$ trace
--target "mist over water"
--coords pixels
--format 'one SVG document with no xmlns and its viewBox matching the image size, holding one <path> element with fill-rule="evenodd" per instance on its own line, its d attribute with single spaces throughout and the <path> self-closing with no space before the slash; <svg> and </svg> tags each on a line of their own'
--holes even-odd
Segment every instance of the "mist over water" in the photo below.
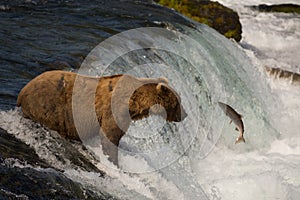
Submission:
<svg viewBox="0 0 300 200">
<path fill-rule="evenodd" d="M 120 163 L 120 171 L 104 157 L 101 146 L 85 151 L 81 144 L 63 141 L 55 132 L 39 126 L 23 117 L 19 109 L 13 108 L 7 111 L 0 111 L 0 126 L 32 147 L 40 157 L 46 160 L 54 167 L 64 170 L 64 175 L 74 181 L 79 182 L 86 188 L 91 188 L 95 191 L 105 191 L 121 199 L 298 199 L 300 195 L 300 146 L 299 124 L 300 111 L 299 87 L 283 80 L 275 80 L 267 76 L 264 70 L 264 65 L 277 66 L 282 63 L 289 69 L 296 70 L 298 61 L 295 53 L 288 54 L 290 59 L 283 56 L 281 47 L 288 48 L 288 44 L 274 44 L 278 49 L 264 44 L 272 42 L 262 39 L 270 34 L 270 29 L 252 32 L 260 22 L 273 25 L 279 19 L 288 21 L 292 29 L 298 29 L 298 25 L 292 23 L 291 16 L 280 18 L 281 14 L 260 14 L 243 7 L 239 4 L 233 4 L 233 8 L 239 8 L 245 36 L 240 45 L 227 39 L 205 25 L 196 24 L 196 29 L 177 24 L 169 28 L 169 32 L 161 32 L 160 38 L 147 37 L 143 36 L 143 45 L 132 41 L 124 44 L 123 49 L 135 49 L 117 58 L 103 71 L 98 68 L 106 59 L 99 60 L 85 72 L 93 75 L 125 73 L 141 77 L 157 77 L 164 76 L 168 78 L 171 86 L 179 93 L 188 116 L 182 123 L 167 123 L 160 117 L 154 116 L 132 123 L 127 133 L 121 140 Z M 238 135 L 233 124 L 229 124 L 229 119 L 217 105 L 218 100 L 227 103 L 236 109 L 238 113 L 242 114 L 245 127 L 245 144 L 233 144 Z M 97 167 L 107 173 L 103 179 L 97 172 L 89 172 L 77 167 L 67 156 L 69 150 L 62 151 L 64 145 L 69 145 L 81 153 Z M 144 49 L 147 44 L 161 48 Z M 284 41 L 285 33 L 275 34 Z M 294 34 L 292 40 L 299 41 L 299 35 Z M 260 15 L 255 22 L 248 18 Z M 144 33 L 151 35 L 152 31 Z M 295 23 L 299 20 L 296 15 Z M 111 54 L 118 55 L 117 51 Z M 292 48 L 297 47 L 296 42 Z"/>
</svg>

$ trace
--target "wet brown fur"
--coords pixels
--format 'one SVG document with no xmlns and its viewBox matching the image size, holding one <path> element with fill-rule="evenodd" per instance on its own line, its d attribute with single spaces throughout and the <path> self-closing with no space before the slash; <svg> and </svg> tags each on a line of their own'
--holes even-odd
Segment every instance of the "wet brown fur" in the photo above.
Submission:
<svg viewBox="0 0 300 200">
<path fill-rule="evenodd" d="M 117 165 L 118 157 L 117 149 L 120 140 L 128 128 L 131 120 L 138 120 L 150 115 L 149 111 L 152 106 L 157 104 L 164 108 L 167 114 L 166 119 L 169 121 L 174 121 L 179 122 L 185 118 L 186 114 L 181 105 L 179 96 L 168 84 L 167 79 L 163 78 L 137 78 L 127 75 L 116 75 L 98 78 L 78 75 L 72 72 L 58 71 L 50 71 L 42 74 L 30 81 L 21 91 L 18 96 L 17 105 L 21 107 L 25 116 L 50 128 L 57 131 L 63 136 L 67 138 L 79 140 L 83 138 L 88 138 L 100 133 L 100 136 L 105 136 L 101 141 L 103 150 L 105 154 L 109 155 L 109 159 Z M 95 130 L 97 126 L 95 124 L 85 131 L 80 131 L 80 139 L 79 137 L 74 122 L 72 110 L 72 103 L 80 108 L 76 109 L 83 113 L 78 116 L 84 120 L 90 116 L 90 108 L 93 104 L 96 114 L 96 121 L 102 126 L 100 130 Z M 163 110 L 156 109 L 153 114 L 161 115 Z M 76 78 L 76 87 L 81 88 L 78 90 L 73 90 L 75 80 Z M 114 109 L 118 116 L 114 116 L 112 110 L 112 102 Z M 131 118 L 123 118 L 128 112 Z M 85 130 L 85 123 L 82 123 L 82 129 Z M 120 124 L 116 122 L 115 118 L 119 119 Z M 72 101 L 73 94 L 76 98 Z M 94 98 L 86 98 L 87 97 L 96 97 Z M 94 123 L 88 121 L 87 123 Z"/>
</svg>

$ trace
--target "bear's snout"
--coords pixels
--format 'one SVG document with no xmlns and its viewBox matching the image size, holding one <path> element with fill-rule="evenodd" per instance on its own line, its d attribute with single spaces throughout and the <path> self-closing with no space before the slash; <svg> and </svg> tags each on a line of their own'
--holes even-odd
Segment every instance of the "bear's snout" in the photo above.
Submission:
<svg viewBox="0 0 300 200">
<path fill-rule="evenodd" d="M 179 113 L 178 117 L 177 115 L 178 119 L 177 117 L 177 122 L 183 121 L 187 116 L 187 114 L 183 107 L 181 105 L 179 108 L 180 110 L 176 113 Z"/>
<path fill-rule="evenodd" d="M 170 121 L 179 122 L 184 120 L 187 116 L 187 114 L 183 107 L 180 105 L 178 105 L 177 108 L 175 108 L 173 112 L 172 111 L 172 115 L 170 112 L 170 116 L 168 113 L 168 119 L 166 120 Z"/>
<path fill-rule="evenodd" d="M 186 112 L 182 106 L 181 107 L 181 121 L 182 121 L 188 116 Z"/>
</svg>

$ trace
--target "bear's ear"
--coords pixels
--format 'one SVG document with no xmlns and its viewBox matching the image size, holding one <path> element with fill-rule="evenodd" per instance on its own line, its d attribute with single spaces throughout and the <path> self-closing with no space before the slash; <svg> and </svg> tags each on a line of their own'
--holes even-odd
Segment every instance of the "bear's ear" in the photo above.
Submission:
<svg viewBox="0 0 300 200">
<path fill-rule="evenodd" d="M 167 90 L 168 90 L 168 89 L 165 83 L 158 83 L 156 87 L 156 88 L 158 92 L 159 93 L 163 92 Z"/>
<path fill-rule="evenodd" d="M 159 79 L 158 77 L 159 83 L 163 83 L 168 84 L 169 82 L 167 78 L 165 77 L 160 77 Z"/>
</svg>

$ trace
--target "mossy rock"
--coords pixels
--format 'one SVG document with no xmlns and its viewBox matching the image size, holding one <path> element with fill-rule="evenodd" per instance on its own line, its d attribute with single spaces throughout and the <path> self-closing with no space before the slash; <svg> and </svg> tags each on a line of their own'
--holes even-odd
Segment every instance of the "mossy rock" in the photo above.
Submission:
<svg viewBox="0 0 300 200">
<path fill-rule="evenodd" d="M 234 38 L 238 43 L 241 39 L 242 29 L 238 14 L 231 9 L 224 6 L 217 2 L 206 1 L 192 0 L 156 0 L 154 1 L 160 4 L 172 8 L 184 15 L 194 20 L 207 25 L 213 28 L 228 38 Z"/>
<path fill-rule="evenodd" d="M 262 4 L 257 6 L 253 6 L 251 7 L 259 11 L 264 12 L 278 12 L 291 13 L 295 13 L 300 14 L 300 5 L 292 4 L 284 4 L 270 5 Z"/>
</svg>

